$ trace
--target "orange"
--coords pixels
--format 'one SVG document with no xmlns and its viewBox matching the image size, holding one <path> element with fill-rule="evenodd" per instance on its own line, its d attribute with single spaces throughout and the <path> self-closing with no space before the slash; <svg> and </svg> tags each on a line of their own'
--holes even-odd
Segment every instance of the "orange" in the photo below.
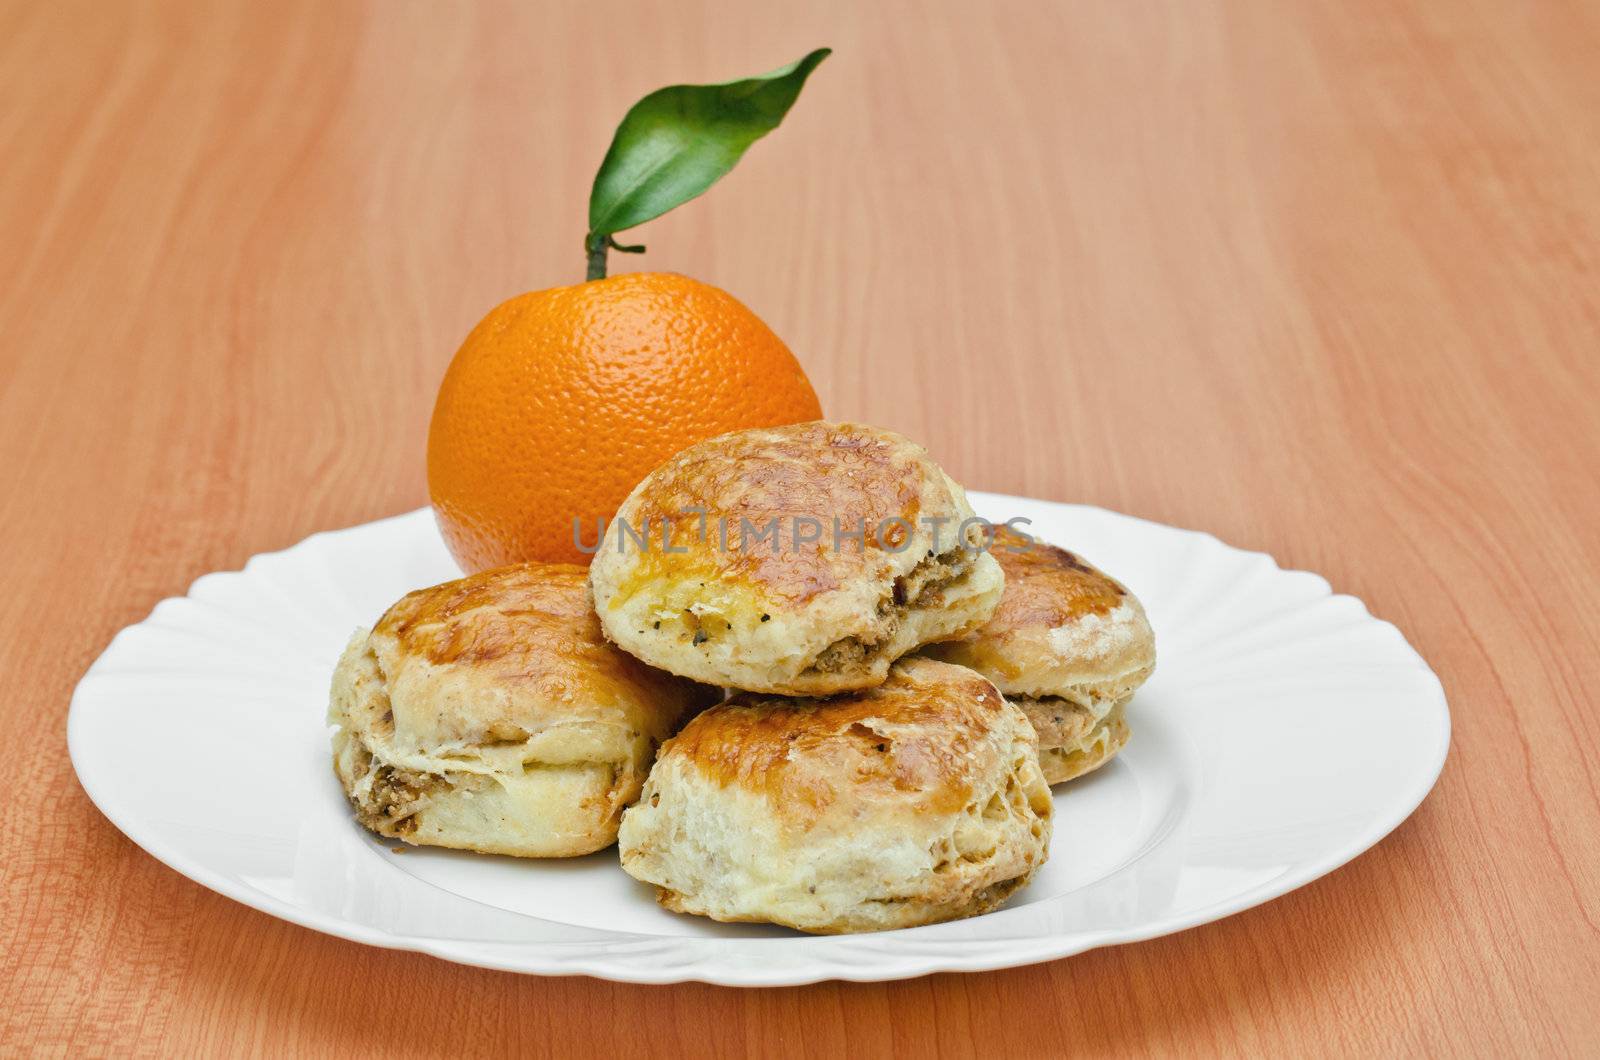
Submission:
<svg viewBox="0 0 1600 1060">
<path fill-rule="evenodd" d="M 791 351 L 759 318 L 725 291 L 683 276 L 664 273 L 636 273 L 520 295 L 496 307 L 466 338 L 448 368 L 435 405 L 428 441 L 428 481 L 437 520 L 451 553 L 468 573 L 527 559 L 588 563 L 573 537 L 577 519 L 583 544 L 594 547 L 597 518 L 609 521 L 624 498 L 647 473 L 688 445 L 727 431 L 820 419 L 819 400 Z"/>
</svg>

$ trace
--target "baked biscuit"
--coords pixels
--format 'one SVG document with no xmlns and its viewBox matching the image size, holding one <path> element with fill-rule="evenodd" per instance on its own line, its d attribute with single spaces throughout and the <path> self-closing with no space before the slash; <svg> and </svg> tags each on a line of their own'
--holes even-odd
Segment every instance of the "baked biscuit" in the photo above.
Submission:
<svg viewBox="0 0 1600 1060">
<path fill-rule="evenodd" d="M 604 641 L 587 597 L 583 567 L 529 563 L 485 572 L 408 594 L 386 612 L 371 631 L 354 635 L 334 673 L 328 721 L 339 727 L 333 738 L 334 766 L 362 825 L 381 835 L 412 843 L 520 856 L 568 856 L 588 853 L 613 843 L 622 810 L 637 797 L 659 743 L 668 737 L 682 714 L 715 698 L 716 691 L 655 671 Z"/>
<path fill-rule="evenodd" d="M 664 746 L 639 801 L 624 814 L 618 843 L 625 872 L 657 887 L 658 900 L 668 909 L 729 921 L 766 921 L 818 934 L 869 931 L 927 924 L 991 911 L 1030 879 L 1047 858 L 1052 811 L 1050 791 L 1039 770 L 1034 733 L 1021 712 L 975 671 L 921 658 L 896 662 L 882 686 L 818 701 L 741 694 L 700 714 Z"/>
<path fill-rule="evenodd" d="M 924 655 L 973 668 L 986 676 L 1030 718 L 1038 734 L 1042 770 L 1052 785 L 1085 774 L 1110 760 L 1129 738 L 1123 706 L 1152 672 L 1155 662 L 1154 636 L 1141 604 L 1127 589 L 1071 552 L 1032 539 L 1006 526 L 996 526 L 991 549 L 1005 573 L 1005 591 L 998 610 L 983 627 L 959 639 L 925 648 Z"/>
<path fill-rule="evenodd" d="M 974 517 L 963 490 L 932 461 L 924 449 L 899 435 L 873 427 L 815 421 L 723 435 L 690 447 L 651 473 L 623 502 L 590 567 L 595 601 L 607 637 L 648 663 L 695 680 L 772 694 L 819 695 L 877 685 L 895 659 L 924 643 L 960 634 L 986 621 L 1001 597 L 1000 565 L 982 551 L 984 525 Z"/>
</svg>

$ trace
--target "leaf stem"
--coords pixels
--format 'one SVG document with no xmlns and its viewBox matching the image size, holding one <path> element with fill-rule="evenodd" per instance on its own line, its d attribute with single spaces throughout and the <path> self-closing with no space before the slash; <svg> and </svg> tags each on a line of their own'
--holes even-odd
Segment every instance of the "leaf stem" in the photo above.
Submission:
<svg viewBox="0 0 1600 1060">
<path fill-rule="evenodd" d="M 592 281 L 606 278 L 608 254 L 610 238 L 606 235 L 590 233 L 586 239 L 587 264 L 586 281 Z"/>
</svg>

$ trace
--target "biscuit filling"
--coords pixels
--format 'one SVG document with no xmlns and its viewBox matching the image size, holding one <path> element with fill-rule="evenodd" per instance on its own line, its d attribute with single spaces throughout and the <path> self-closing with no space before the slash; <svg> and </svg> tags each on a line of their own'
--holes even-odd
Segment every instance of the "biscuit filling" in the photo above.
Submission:
<svg viewBox="0 0 1600 1060">
<path fill-rule="evenodd" d="M 1095 769 L 1111 758 L 1128 738 L 1123 703 L 1109 704 L 1103 714 L 1084 706 L 1059 697 L 1008 696 L 1010 701 L 1024 711 L 1034 725 L 1039 740 L 1039 759 L 1048 783 L 1059 783 Z"/>
<path fill-rule="evenodd" d="M 808 669 L 817 673 L 838 673 L 857 669 L 867 661 L 879 648 L 878 644 L 869 645 L 860 638 L 852 636 L 836 641 L 821 652 L 815 661 Z"/>
<path fill-rule="evenodd" d="M 1034 727 L 1041 749 L 1063 748 L 1074 749 L 1084 744 L 1101 721 L 1104 712 L 1098 712 L 1085 705 L 1057 696 L 1027 696 L 1014 694 L 1005 697 L 1025 713 Z"/>
<path fill-rule="evenodd" d="M 880 601 L 877 608 L 878 628 L 870 636 L 856 635 L 839 639 L 820 652 L 806 672 L 828 674 L 848 672 L 869 664 L 879 656 L 890 641 L 904 616 L 913 609 L 942 606 L 942 591 L 969 573 L 974 563 L 974 554 L 963 546 L 937 554 L 930 553 L 910 571 L 895 579 L 889 594 Z"/>
<path fill-rule="evenodd" d="M 434 796 L 450 792 L 452 786 L 444 776 L 379 764 L 365 742 L 353 736 L 353 783 L 350 800 L 360 823 L 381 835 L 402 838 L 415 831 L 417 815 Z"/>
</svg>

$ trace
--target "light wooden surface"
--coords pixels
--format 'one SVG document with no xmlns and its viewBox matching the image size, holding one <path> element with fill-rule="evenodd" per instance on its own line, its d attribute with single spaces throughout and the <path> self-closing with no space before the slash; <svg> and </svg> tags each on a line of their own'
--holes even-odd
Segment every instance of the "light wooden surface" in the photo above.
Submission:
<svg viewBox="0 0 1600 1060">
<path fill-rule="evenodd" d="M 1600 8 L 1583 2 L 826 4 L 27 3 L 0 7 L 0 517 L 5 592 L 0 597 L 0 761 L 9 785 L 0 846 L 0 1052 L 333 1052 L 611 1054 L 1088 1052 L 1593 1053 L 1600 1045 L 1600 487 Z M 423 434 L 443 365 L 474 321 L 510 293 L 579 280 L 585 195 L 616 119 L 644 90 L 767 69 L 824 42 L 835 47 L 787 123 L 705 199 L 638 231 L 651 253 L 621 265 L 683 271 L 733 290 L 791 342 L 834 416 L 877 422 L 925 439 L 958 478 L 977 487 L 1092 503 L 1198 529 L 1323 574 L 1403 629 L 1443 677 L 1455 715 L 1455 745 L 1438 789 L 1406 825 L 1348 868 L 1266 907 L 1178 936 L 1010 972 L 759 992 L 519 978 L 325 938 L 217 897 L 145 856 L 91 808 L 68 766 L 63 727 L 71 687 L 114 632 L 209 569 L 424 502 Z"/>
</svg>

